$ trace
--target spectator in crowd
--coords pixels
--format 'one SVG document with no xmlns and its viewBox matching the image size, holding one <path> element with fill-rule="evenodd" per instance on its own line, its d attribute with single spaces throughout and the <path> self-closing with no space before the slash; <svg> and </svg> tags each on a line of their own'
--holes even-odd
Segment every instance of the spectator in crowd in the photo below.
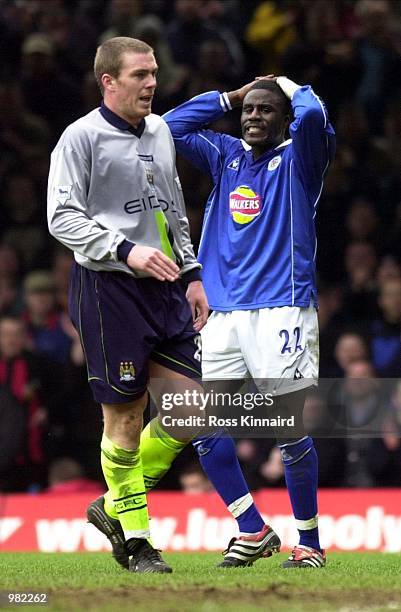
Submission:
<svg viewBox="0 0 401 612">
<path fill-rule="evenodd" d="M 215 22 L 212 24 L 202 20 L 202 4 L 195 0 L 175 0 L 174 5 L 175 14 L 168 26 L 167 33 L 167 40 L 170 46 L 174 60 L 179 66 L 185 66 L 188 71 L 192 71 L 198 69 L 198 55 L 201 45 L 207 40 L 213 40 L 218 39 L 226 45 L 228 54 L 232 65 L 238 65 L 241 58 L 241 50 L 234 37 L 225 35 L 225 29 L 222 25 Z"/>
<path fill-rule="evenodd" d="M 182 470 L 179 477 L 180 486 L 182 491 L 187 494 L 194 495 L 213 491 L 213 487 L 198 463 L 193 463 Z"/>
<path fill-rule="evenodd" d="M 101 95 L 92 69 L 85 73 L 81 87 L 81 94 L 83 106 L 83 112 L 87 113 L 97 107 L 101 105 Z"/>
<path fill-rule="evenodd" d="M 336 118 L 338 110 L 344 102 L 354 95 L 357 86 L 359 65 L 353 46 L 350 30 L 344 23 L 339 3 L 328 2 L 324 0 L 318 0 L 307 4 L 291 3 L 293 22 L 296 27 L 296 38 L 283 50 L 282 59 L 282 65 L 284 73 L 292 74 L 297 82 L 310 82 L 313 86 L 330 105 L 329 109 L 331 117 Z"/>
<path fill-rule="evenodd" d="M 13 277 L 5 276 L 4 277 L 0 276 L 0 316 L 7 313 L 17 314 L 17 298 L 18 296 L 16 280 Z"/>
<path fill-rule="evenodd" d="M 247 482 L 251 490 L 256 490 L 267 484 L 267 480 L 261 470 L 262 465 L 266 463 L 271 452 L 275 445 L 275 439 L 256 438 L 252 439 L 246 438 L 237 440 L 236 444 L 237 454 L 239 460 Z"/>
<path fill-rule="evenodd" d="M 72 265 L 74 260 L 71 251 L 65 247 L 59 244 L 54 251 L 52 265 L 52 276 L 54 281 L 57 305 L 60 310 L 67 312 L 68 304 L 68 297 L 69 281 Z"/>
<path fill-rule="evenodd" d="M 0 243 L 0 278 L 13 278 L 17 281 L 21 276 L 22 272 L 22 268 L 21 263 L 18 252 L 14 246 L 3 240 Z"/>
<path fill-rule="evenodd" d="M 306 398 L 304 412 L 304 422 L 305 430 L 309 432 L 313 435 L 319 458 L 319 488 L 340 486 L 343 481 L 345 470 L 345 465 L 346 443 L 343 435 L 328 439 L 332 434 L 336 422 L 337 414 L 331 414 L 330 406 L 331 396 L 331 385 L 321 379 L 322 384 L 319 387 L 319 391 L 315 389 L 309 392 Z"/>
<path fill-rule="evenodd" d="M 26 423 L 24 409 L 14 396 L 0 383 L 0 492 L 11 491 L 15 490 L 17 483 L 15 477 L 15 466 L 17 465 L 24 447 L 24 441 L 26 437 Z"/>
<path fill-rule="evenodd" d="M 132 0 L 110 0 L 108 7 L 107 23 L 108 27 L 101 35 L 99 38 L 99 44 L 103 43 L 104 41 L 117 36 L 127 36 L 132 37 L 135 28 L 135 24 L 142 14 L 143 6 L 142 0 L 137 0 L 133 2 Z"/>
<path fill-rule="evenodd" d="M 224 42 L 219 39 L 211 39 L 203 42 L 200 46 L 198 54 L 198 69 L 192 79 L 188 89 L 188 95 L 192 97 L 202 92 L 211 90 L 228 91 L 234 87 L 235 79 L 230 70 L 231 59 L 229 55 L 228 50 Z"/>
<path fill-rule="evenodd" d="M 385 415 L 385 420 L 383 426 L 383 440 L 386 446 L 389 450 L 394 451 L 401 448 L 401 381 L 397 380 L 389 399 L 388 410 Z"/>
<path fill-rule="evenodd" d="M 335 345 L 334 351 L 335 363 L 335 367 L 333 368 L 332 377 L 343 377 L 348 368 L 354 361 L 367 360 L 369 356 L 369 351 L 367 341 L 362 335 L 354 331 L 345 331 L 338 339 Z"/>
<path fill-rule="evenodd" d="M 343 486 L 364 487 L 379 486 L 383 480 L 386 470 L 391 461 L 390 453 L 383 440 L 383 429 L 387 414 L 385 402 L 379 382 L 375 377 L 375 372 L 371 362 L 362 360 L 351 363 L 347 369 L 340 401 L 338 420 L 341 426 L 345 426 L 344 435 L 346 445 L 344 479 Z"/>
<path fill-rule="evenodd" d="M 352 192 L 357 194 L 356 199 L 366 199 L 366 194 L 381 204 L 381 196 L 388 172 L 388 168 L 392 163 L 384 146 L 380 146 L 376 139 L 372 139 L 366 114 L 361 104 L 352 98 L 345 101 L 339 108 L 338 112 L 337 127 L 339 143 L 339 151 L 347 170 L 352 186 Z M 359 194 L 362 188 L 364 194 Z M 353 194 L 352 200 L 356 200 Z M 362 231 L 363 227 L 359 226 Z"/>
<path fill-rule="evenodd" d="M 33 349 L 38 353 L 46 356 L 57 363 L 65 363 L 69 361 L 72 341 L 70 334 L 66 333 L 67 321 L 63 326 L 63 320 L 56 306 L 56 285 L 51 272 L 37 270 L 29 273 L 24 280 L 24 298 L 25 308 L 23 315 L 32 344 Z"/>
<path fill-rule="evenodd" d="M 264 485 L 275 487 L 281 486 L 285 486 L 285 479 L 284 470 L 280 450 L 277 446 L 272 446 L 266 460 L 260 465 L 259 471 L 264 480 Z"/>
<path fill-rule="evenodd" d="M 10 77 L 0 83 L 0 142 L 3 155 L 0 164 L 0 180 L 21 163 L 25 167 L 29 167 L 32 160 L 43 155 L 47 156 L 49 151 L 50 131 L 46 121 L 39 116 L 31 113 L 24 102 L 20 84 Z"/>
<path fill-rule="evenodd" d="M 286 1 L 282 2 L 277 2 L 266 0 L 257 5 L 245 32 L 245 39 L 249 45 L 259 50 L 261 56 L 260 69 L 260 74 L 281 74 L 280 69 L 282 56 L 289 46 L 295 42 L 297 30 L 295 26 L 296 12 L 295 3 Z M 298 82 L 309 82 L 309 79 L 297 75 L 294 79 Z M 292 70 L 291 74 L 295 74 Z"/>
<path fill-rule="evenodd" d="M 367 242 L 372 243 L 378 246 L 379 228 L 379 220 L 373 202 L 363 196 L 358 196 L 351 201 L 345 220 L 345 224 L 348 235 L 348 242 Z"/>
<path fill-rule="evenodd" d="M 363 324 L 372 314 L 377 312 L 377 297 L 376 284 L 377 256 L 374 246 L 370 243 L 366 241 L 356 241 L 348 244 L 345 253 L 345 266 L 347 277 L 344 295 L 344 304 L 343 306 L 348 318 L 355 323 Z"/>
<path fill-rule="evenodd" d="M 73 79 L 63 72 L 63 67 L 56 62 L 54 41 L 49 35 L 40 33 L 32 33 L 25 39 L 22 49 L 22 60 L 21 83 L 25 103 L 32 113 L 41 117 L 47 121 L 52 131 L 52 138 L 55 139 L 66 126 L 79 116 L 81 105 L 79 91 Z"/>
<path fill-rule="evenodd" d="M 373 363 L 379 376 L 384 377 L 399 377 L 401 374 L 401 278 L 394 278 L 383 282 L 379 291 L 378 303 L 381 311 L 381 316 L 374 320 L 371 326 L 371 351 Z"/>
<path fill-rule="evenodd" d="M 91 58 L 96 49 L 97 30 L 96 25 L 92 19 L 88 19 L 84 10 L 79 10 L 79 5 L 90 4 L 78 2 L 76 10 L 71 10 L 67 3 L 53 1 L 47 4 L 40 12 L 38 20 L 38 30 L 49 37 L 53 44 L 54 55 L 58 66 L 62 66 L 66 77 L 68 76 L 73 81 L 82 78 L 83 74 L 91 67 Z"/>
<path fill-rule="evenodd" d="M 343 300 L 343 290 L 341 285 L 320 281 L 318 286 L 319 294 L 319 308 L 318 313 L 320 340 L 320 348 L 319 352 L 320 360 L 320 367 L 319 371 L 322 378 L 334 376 L 338 373 L 335 365 L 334 354 L 334 347 L 343 329 L 346 328 L 347 319 L 342 308 Z"/>
<path fill-rule="evenodd" d="M 41 486 L 45 483 L 46 455 L 44 441 L 44 433 L 49 410 L 57 394 L 59 378 L 49 362 L 44 362 L 41 358 L 27 350 L 27 334 L 24 322 L 17 318 L 5 314 L 0 320 L 0 384 L 7 389 L 22 407 L 24 415 L 23 419 L 25 434 L 22 450 L 11 475 L 13 490 L 26 490 L 30 485 Z"/>
<path fill-rule="evenodd" d="M 49 470 L 48 479 L 49 487 L 43 492 L 48 495 L 68 495 L 80 493 L 87 493 L 96 496 L 103 495 L 105 491 L 105 486 L 102 486 L 100 482 L 86 478 L 83 468 L 76 460 L 70 457 L 63 457 L 53 461 L 50 465 Z"/>
<path fill-rule="evenodd" d="M 22 167 L 8 174 L 3 186 L 3 202 L 7 228 L 4 232 L 3 238 L 16 249 L 25 269 L 39 262 L 46 250 L 47 238 L 43 221 L 43 216 L 39 201 L 39 195 L 33 180 Z"/>
<path fill-rule="evenodd" d="M 355 7 L 355 14 L 360 24 L 360 33 L 355 43 L 357 53 L 360 61 L 361 73 L 358 89 L 356 93 L 357 98 L 362 104 L 366 112 L 371 133 L 379 134 L 383 127 L 382 102 L 394 94 L 394 83 L 399 83 L 399 77 L 401 66 L 401 58 L 397 39 L 398 35 L 393 10 L 393 3 L 386 0 L 359 0 Z"/>
<path fill-rule="evenodd" d="M 390 255 L 385 255 L 381 260 L 378 267 L 377 272 L 377 283 L 379 291 L 385 283 L 392 280 L 397 280 L 401 278 L 401 267 L 399 263 L 394 256 Z"/>
</svg>

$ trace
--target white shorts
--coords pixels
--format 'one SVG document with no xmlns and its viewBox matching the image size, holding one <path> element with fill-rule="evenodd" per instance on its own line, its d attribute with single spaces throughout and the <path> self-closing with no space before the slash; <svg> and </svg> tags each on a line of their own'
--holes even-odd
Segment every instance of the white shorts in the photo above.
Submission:
<svg viewBox="0 0 401 612">
<path fill-rule="evenodd" d="M 204 380 L 223 380 L 253 378 L 258 386 L 263 385 L 264 391 L 279 395 L 299 390 L 317 383 L 319 355 L 318 322 L 316 309 L 312 306 L 305 308 L 287 306 L 252 310 L 240 310 L 229 312 L 213 312 L 202 332 L 202 375 Z"/>
</svg>

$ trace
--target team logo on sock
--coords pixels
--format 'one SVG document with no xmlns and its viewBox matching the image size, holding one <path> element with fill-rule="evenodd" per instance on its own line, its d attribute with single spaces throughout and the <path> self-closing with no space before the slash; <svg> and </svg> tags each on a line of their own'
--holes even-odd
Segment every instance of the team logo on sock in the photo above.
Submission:
<svg viewBox="0 0 401 612">
<path fill-rule="evenodd" d="M 199 456 L 203 456 L 209 453 L 211 449 L 201 445 L 203 444 L 199 444 L 196 448 L 197 452 Z"/>
<path fill-rule="evenodd" d="M 120 362 L 120 381 L 125 382 L 134 381 L 135 379 L 135 369 L 132 361 L 123 361 L 125 362 Z"/>
<path fill-rule="evenodd" d="M 261 212 L 261 197 L 253 191 L 249 186 L 240 186 L 230 193 L 229 200 L 230 212 L 234 221 L 240 225 L 247 224 L 254 220 Z"/>
<path fill-rule="evenodd" d="M 293 459 L 293 457 L 287 452 L 285 448 L 281 448 L 280 451 L 282 459 L 283 462 L 287 461 L 287 462 Z"/>
</svg>

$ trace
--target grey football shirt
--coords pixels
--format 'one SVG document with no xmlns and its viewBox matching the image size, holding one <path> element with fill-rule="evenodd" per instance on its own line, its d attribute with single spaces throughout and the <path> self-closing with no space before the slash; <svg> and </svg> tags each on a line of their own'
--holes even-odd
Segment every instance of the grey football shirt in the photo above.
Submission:
<svg viewBox="0 0 401 612">
<path fill-rule="evenodd" d="M 143 132 L 126 129 L 126 122 L 121 119 L 119 127 L 105 118 L 98 107 L 66 128 L 52 153 L 48 185 L 48 222 L 50 233 L 61 242 L 74 251 L 76 261 L 87 268 L 98 271 L 123 271 L 136 276 L 144 276 L 144 273 L 132 271 L 126 264 L 118 259 L 117 248 L 125 239 L 138 244 L 158 248 L 178 264 L 182 274 L 192 269 L 202 267 L 196 260 L 191 242 L 182 191 L 175 165 L 175 148 L 169 129 L 162 118 L 153 114 L 146 117 Z M 103 107 L 111 115 L 118 117 Z"/>
</svg>

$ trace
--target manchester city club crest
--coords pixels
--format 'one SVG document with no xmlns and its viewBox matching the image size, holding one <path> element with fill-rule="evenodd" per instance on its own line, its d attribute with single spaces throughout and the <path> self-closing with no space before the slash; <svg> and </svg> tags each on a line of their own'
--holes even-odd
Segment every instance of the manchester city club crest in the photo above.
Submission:
<svg viewBox="0 0 401 612">
<path fill-rule="evenodd" d="M 153 187 L 154 185 L 154 175 L 151 169 L 150 168 L 146 168 L 145 173 L 146 171 L 146 176 L 149 184 Z"/>
<path fill-rule="evenodd" d="M 135 379 L 135 369 L 132 361 L 125 361 L 120 363 L 120 381 L 125 382 L 134 381 Z"/>
</svg>

